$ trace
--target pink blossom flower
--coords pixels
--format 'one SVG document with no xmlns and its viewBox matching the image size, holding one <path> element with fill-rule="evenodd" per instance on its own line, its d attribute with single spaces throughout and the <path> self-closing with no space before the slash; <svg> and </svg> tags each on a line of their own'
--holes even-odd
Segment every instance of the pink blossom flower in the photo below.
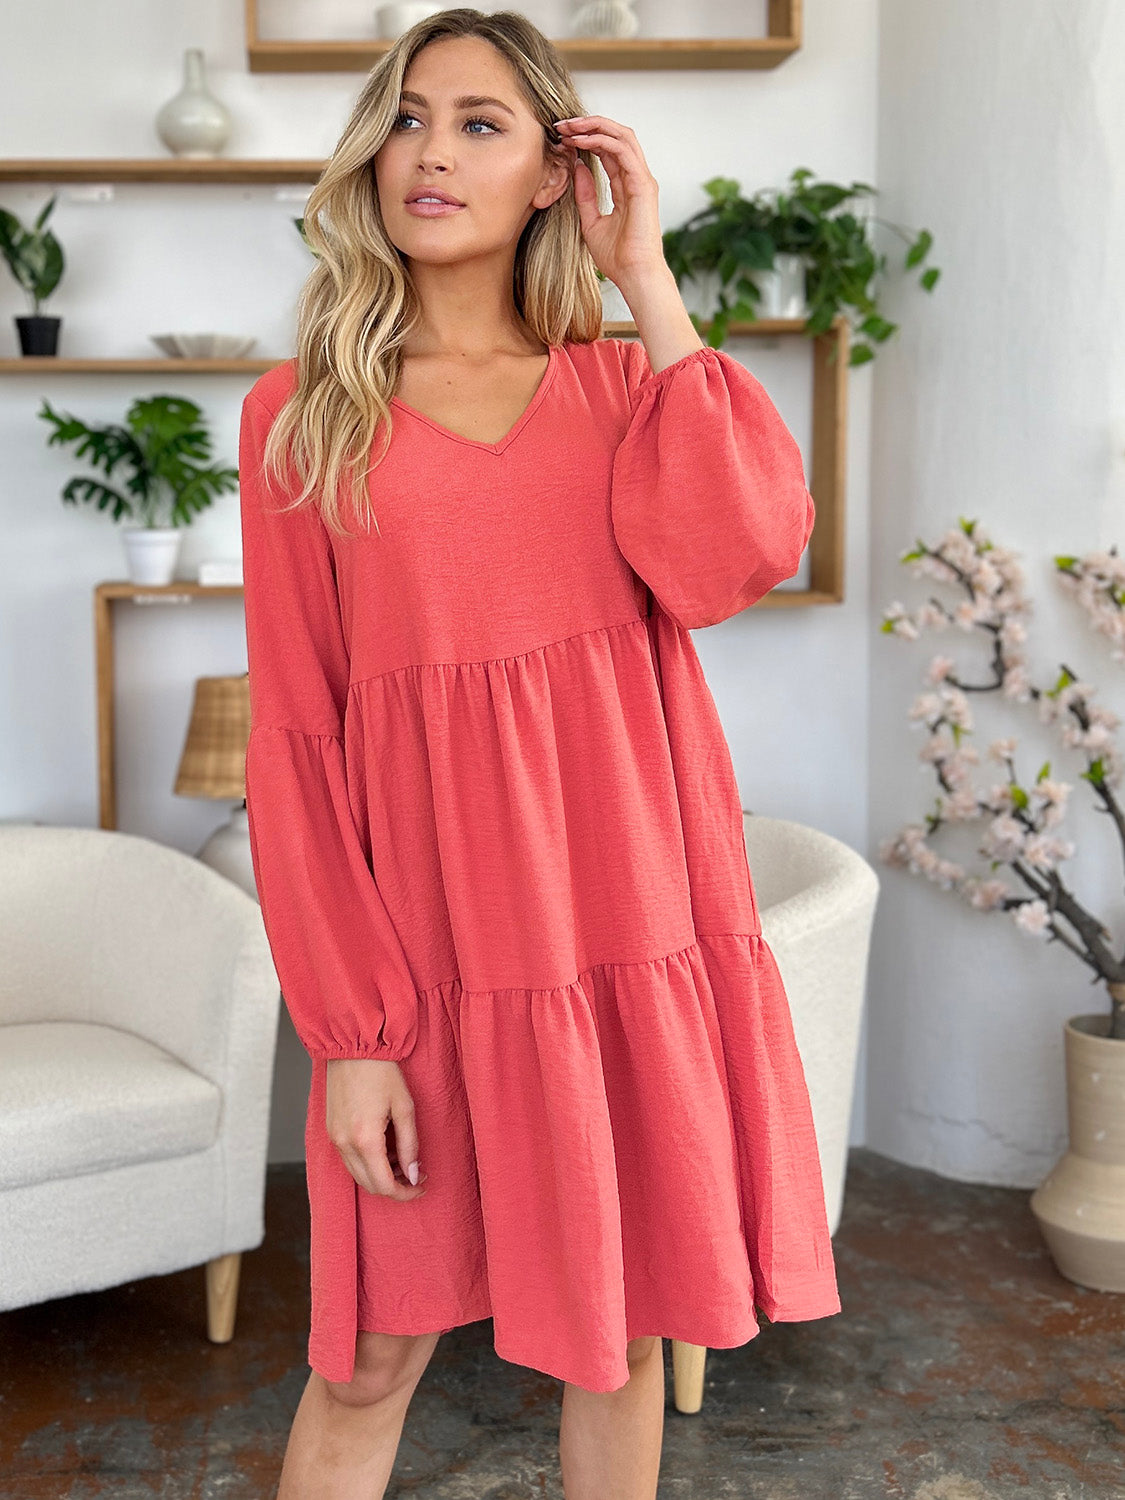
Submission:
<svg viewBox="0 0 1125 1500">
<path fill-rule="evenodd" d="M 1005 882 L 999 879 L 981 879 L 974 877 L 973 882 L 967 893 L 971 905 L 978 909 L 987 911 L 1000 908 L 1011 893 Z"/>
<path fill-rule="evenodd" d="M 1017 619 L 1007 617 L 999 628 L 999 638 L 1004 645 L 1023 643 L 1027 637 L 1027 631 L 1025 625 Z"/>
<path fill-rule="evenodd" d="M 963 601 L 953 609 L 953 621 L 960 628 L 966 631 L 972 630 L 977 620 L 977 610 L 975 604 L 971 601 Z"/>
<path fill-rule="evenodd" d="M 941 712 L 942 702 L 938 694 L 930 692 L 917 695 L 908 712 L 908 717 L 913 720 L 922 720 L 937 716 Z"/>
<path fill-rule="evenodd" d="M 1060 859 L 1068 858 L 1073 854 L 1075 846 L 1072 842 L 1060 839 L 1042 832 L 1029 835 L 1024 846 L 1023 857 L 1037 869 L 1052 870 Z"/>
<path fill-rule="evenodd" d="M 921 628 L 929 628 L 937 630 L 944 629 L 947 623 L 947 616 L 945 610 L 935 602 L 926 600 L 915 613 L 915 623 Z"/>
<path fill-rule="evenodd" d="M 952 793 L 943 795 L 939 799 L 939 805 L 942 816 L 950 821 L 967 821 L 977 816 L 979 809 L 978 797 L 968 786 L 958 785 Z"/>
<path fill-rule="evenodd" d="M 1022 902 L 1013 909 L 1014 921 L 1021 929 L 1031 934 L 1040 934 L 1048 927 L 1050 916 L 1046 903 L 1041 898 L 1034 898 Z"/>
<path fill-rule="evenodd" d="M 1014 755 L 1017 742 L 1014 737 L 1007 737 L 994 740 L 987 746 L 987 753 L 990 759 L 1005 761 Z"/>
<path fill-rule="evenodd" d="M 1021 666 L 1016 666 L 1005 673 L 1001 691 L 1005 697 L 1012 698 L 1023 701 L 1030 697 L 1030 682 L 1026 670 Z"/>
<path fill-rule="evenodd" d="M 989 856 L 1003 860 L 1009 860 L 1017 858 L 1023 850 L 1026 834 L 1021 824 L 1013 816 L 1002 814 L 991 820 L 984 835 L 982 852 Z"/>
</svg>

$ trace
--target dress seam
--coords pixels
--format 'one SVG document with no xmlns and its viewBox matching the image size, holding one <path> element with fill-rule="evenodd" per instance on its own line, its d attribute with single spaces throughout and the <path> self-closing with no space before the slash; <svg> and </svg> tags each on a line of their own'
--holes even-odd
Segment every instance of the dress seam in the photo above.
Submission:
<svg viewBox="0 0 1125 1500">
<path fill-rule="evenodd" d="M 648 616 L 638 615 L 622 621 L 598 626 L 541 644 L 523 651 L 494 657 L 447 661 L 408 663 L 353 680 L 348 684 L 348 691 L 392 674 L 434 667 L 450 667 L 487 666 L 502 662 L 512 661 L 542 652 L 554 646 L 561 645 L 588 635 L 622 629 L 646 621 Z"/>
<path fill-rule="evenodd" d="M 714 933 L 699 933 L 693 941 L 669 952 L 638 960 L 624 961 L 605 960 L 595 963 L 580 971 L 571 979 L 552 985 L 531 985 L 499 986 L 481 989 L 467 989 L 462 985 L 462 995 L 518 993 L 538 993 L 567 988 L 577 983 L 586 975 L 600 969 L 620 969 L 664 962 L 697 947 L 701 941 L 719 937 L 735 937 L 762 938 L 761 930 Z M 459 975 L 454 975 L 449 978 L 423 987 L 416 987 L 416 994 L 423 995 L 461 981 Z"/>
</svg>

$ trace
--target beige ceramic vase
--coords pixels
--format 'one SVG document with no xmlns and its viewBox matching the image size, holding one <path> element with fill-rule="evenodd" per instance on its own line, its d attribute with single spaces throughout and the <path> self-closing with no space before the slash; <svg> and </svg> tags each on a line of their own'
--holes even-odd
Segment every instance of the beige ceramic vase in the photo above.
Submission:
<svg viewBox="0 0 1125 1500">
<path fill-rule="evenodd" d="M 1071 1281 L 1096 1290 L 1125 1291 L 1125 1040 L 1109 1037 L 1110 1014 L 1072 1016 L 1064 1030 L 1069 1140 L 1068 1149 L 1030 1198 L 1030 1205 L 1059 1272 Z M 1125 999 L 1125 984 L 1108 984 L 1109 993 L 1118 1001 Z"/>
</svg>

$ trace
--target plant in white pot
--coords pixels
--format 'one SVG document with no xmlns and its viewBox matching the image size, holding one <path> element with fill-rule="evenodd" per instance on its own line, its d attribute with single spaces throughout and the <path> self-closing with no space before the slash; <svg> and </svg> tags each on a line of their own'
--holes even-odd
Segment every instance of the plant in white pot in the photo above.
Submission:
<svg viewBox="0 0 1125 1500">
<path fill-rule="evenodd" d="M 75 476 L 68 481 L 60 495 L 65 504 L 89 503 L 110 512 L 114 521 L 133 516 L 139 524 L 123 528 L 129 580 L 156 585 L 172 582 L 184 526 L 210 505 L 218 494 L 237 488 L 238 469 L 210 464 L 211 440 L 198 405 L 183 397 L 156 395 L 136 399 L 125 415 L 125 425 L 90 426 L 72 415 L 57 413 L 45 398 L 38 415 L 55 426 L 47 445 L 76 443 L 75 455 L 103 469 L 108 479 L 121 467 L 124 479 L 115 487 L 93 476 Z"/>
<path fill-rule="evenodd" d="M 847 363 L 854 366 L 874 359 L 875 345 L 885 342 L 899 326 L 881 315 L 873 282 L 886 269 L 887 256 L 877 248 L 868 226 L 878 222 L 907 241 L 904 270 L 920 266 L 934 243 L 928 229 L 911 234 L 901 226 L 857 211 L 852 201 L 878 190 L 858 180 L 848 185 L 816 180 L 807 168 L 795 168 L 784 188 L 766 188 L 744 199 L 738 180 L 715 176 L 703 184 L 711 204 L 663 235 L 664 256 L 682 288 L 691 293 L 693 285 L 705 303 L 718 302 L 715 310 L 691 311 L 692 321 L 703 336 L 703 323 L 709 321 L 707 340 L 721 348 L 730 322 L 770 317 L 804 318 L 806 336 L 823 334 L 841 313 L 848 318 L 853 334 Z M 931 265 L 919 273 L 919 286 L 930 293 L 939 279 L 940 269 Z"/>
<path fill-rule="evenodd" d="M 911 613 L 897 600 L 884 613 L 881 630 L 914 641 L 924 629 L 979 632 L 989 647 L 988 671 L 967 681 L 948 655 L 934 656 L 927 673 L 929 688 L 915 699 L 909 716 L 928 736 L 918 756 L 933 767 L 940 789 L 932 813 L 880 843 L 880 857 L 957 893 L 979 911 L 1009 915 L 1023 932 L 1063 945 L 1107 989 L 1109 1009 L 1070 1017 L 1064 1027 L 1069 1147 L 1029 1200 L 1059 1272 L 1076 1283 L 1099 1290 L 1125 1291 L 1125 952 L 1115 949 L 1109 928 L 1059 869 L 1074 856 L 1078 845 L 1061 832 L 1073 784 L 1051 777 L 1051 760 L 1043 761 L 1032 781 L 1017 774 L 1015 737 L 991 741 L 987 756 L 1004 769 L 1004 777 L 985 791 L 973 786 L 971 769 L 981 758 L 967 738 L 974 729 L 969 694 L 996 693 L 1015 704 L 1034 705 L 1040 721 L 1057 731 L 1065 748 L 1085 762 L 1078 774 L 1125 852 L 1125 815 L 1120 792 L 1124 766 L 1115 735 L 1121 718 L 1093 700 L 1097 689 L 1063 664 L 1050 688 L 1032 684 L 1023 647 L 1030 604 L 1014 552 L 991 544 L 976 521 L 963 520 L 931 547 L 920 541 L 900 559 L 915 573 L 952 587 L 961 598 L 952 608 L 935 596 Z M 1111 639 L 1113 660 L 1125 660 L 1125 562 L 1114 551 L 1054 558 L 1059 583 L 1079 601 L 1095 629 Z M 930 841 L 944 825 L 984 823 L 977 850 L 988 862 L 988 875 L 969 873 L 962 864 L 939 854 Z M 1016 877 L 1016 885 L 995 874 L 1003 865 Z"/>
</svg>

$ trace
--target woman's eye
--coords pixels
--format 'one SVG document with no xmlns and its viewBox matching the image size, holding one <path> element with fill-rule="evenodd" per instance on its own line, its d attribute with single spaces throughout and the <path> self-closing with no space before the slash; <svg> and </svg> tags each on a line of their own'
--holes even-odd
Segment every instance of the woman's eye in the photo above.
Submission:
<svg viewBox="0 0 1125 1500">
<path fill-rule="evenodd" d="M 465 121 L 465 125 L 485 125 L 492 131 L 500 131 L 495 122 L 483 117 L 472 117 Z M 418 118 L 404 111 L 397 115 L 394 124 L 394 129 L 402 129 L 404 121 Z"/>
</svg>

